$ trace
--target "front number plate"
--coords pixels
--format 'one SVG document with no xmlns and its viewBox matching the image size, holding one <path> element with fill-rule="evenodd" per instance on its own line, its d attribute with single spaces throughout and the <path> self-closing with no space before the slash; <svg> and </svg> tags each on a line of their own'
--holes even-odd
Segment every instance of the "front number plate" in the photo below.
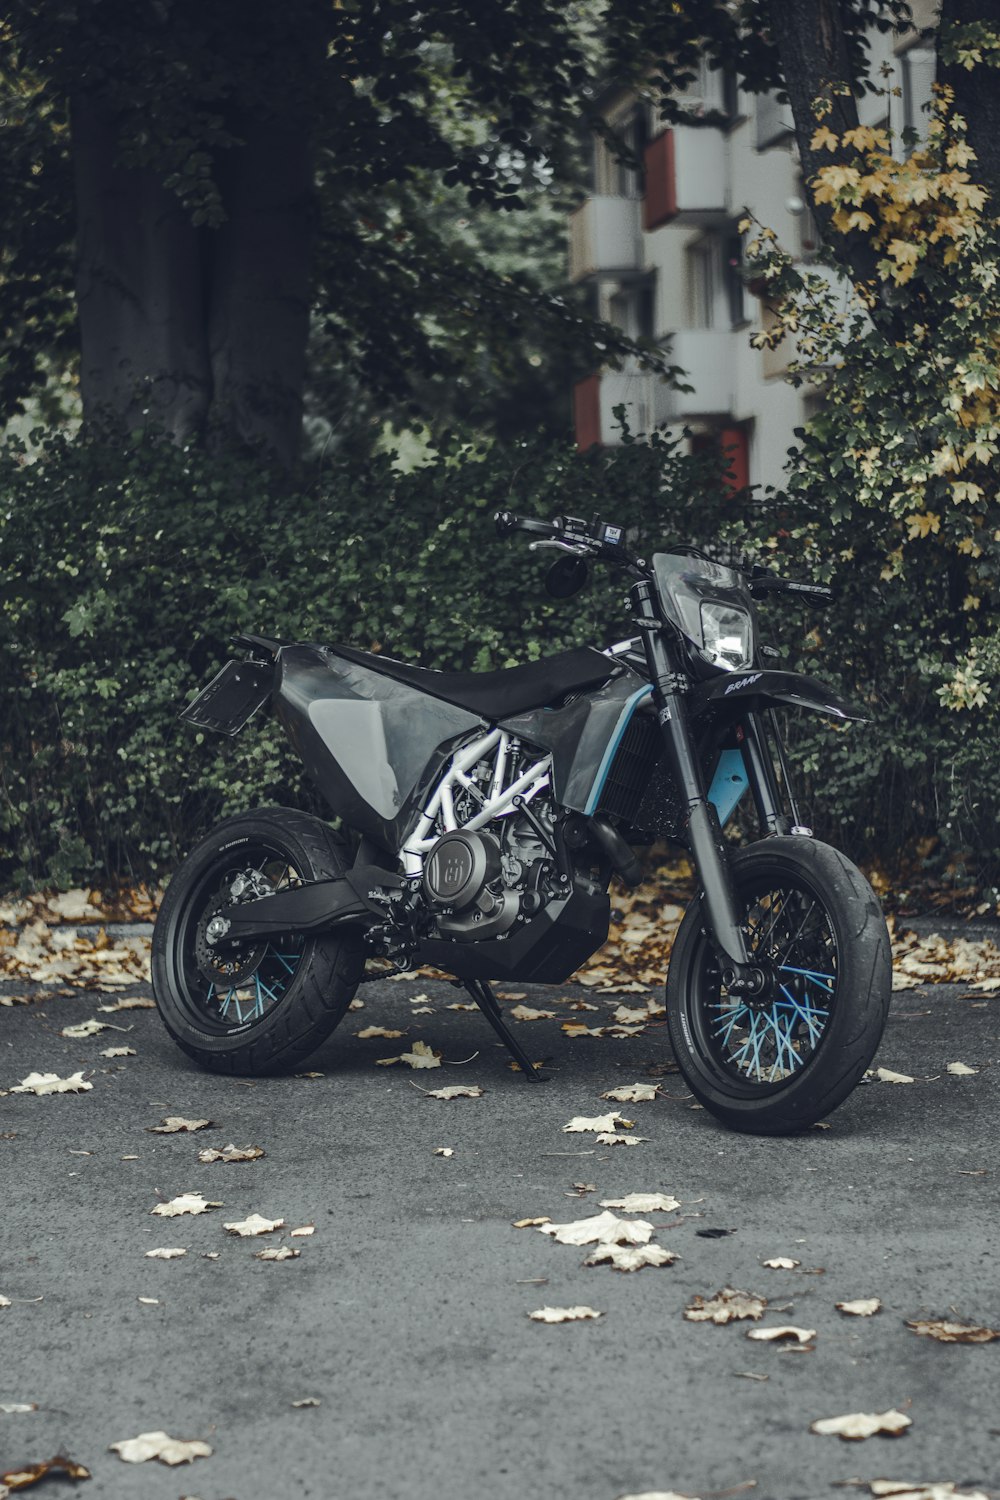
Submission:
<svg viewBox="0 0 1000 1500">
<path fill-rule="evenodd" d="M 178 717 L 184 722 L 230 736 L 237 734 L 257 711 L 267 702 L 273 689 L 274 667 L 269 664 L 229 661 L 191 703 L 182 710 Z"/>
</svg>

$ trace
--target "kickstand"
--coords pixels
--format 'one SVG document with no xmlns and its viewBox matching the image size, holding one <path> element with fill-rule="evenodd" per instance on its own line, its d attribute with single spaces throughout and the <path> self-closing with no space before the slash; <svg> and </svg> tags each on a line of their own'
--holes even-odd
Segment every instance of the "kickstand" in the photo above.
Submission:
<svg viewBox="0 0 1000 1500">
<path fill-rule="evenodd" d="M 548 1081 L 547 1076 L 537 1072 L 534 1065 L 506 1024 L 498 1001 L 491 986 L 486 980 L 462 980 L 463 986 L 477 1005 L 518 1064 L 525 1079 L 536 1082 Z"/>
</svg>

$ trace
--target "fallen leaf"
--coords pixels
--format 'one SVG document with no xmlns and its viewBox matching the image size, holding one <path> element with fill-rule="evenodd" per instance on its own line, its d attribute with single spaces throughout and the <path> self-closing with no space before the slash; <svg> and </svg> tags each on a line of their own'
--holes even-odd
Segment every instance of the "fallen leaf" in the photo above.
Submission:
<svg viewBox="0 0 1000 1500">
<path fill-rule="evenodd" d="M 120 1046 L 118 1047 L 109 1047 L 102 1050 L 99 1055 L 105 1058 L 110 1059 L 137 1055 L 136 1050 L 127 1046 Z"/>
<path fill-rule="evenodd" d="M 765 1342 L 793 1340 L 800 1344 L 805 1344 L 816 1335 L 816 1330 L 801 1328 L 791 1325 L 769 1326 L 747 1330 L 746 1337 L 752 1340 Z"/>
<path fill-rule="evenodd" d="M 618 1102 L 645 1102 L 654 1100 L 657 1095 L 657 1085 L 639 1082 L 606 1091 L 600 1095 L 601 1099 Z"/>
<path fill-rule="evenodd" d="M 659 1193 L 632 1193 L 616 1200 L 600 1200 L 600 1206 L 610 1209 L 615 1208 L 630 1213 L 648 1213 L 656 1211 L 673 1212 L 680 1208 L 680 1201 L 670 1195 Z"/>
<path fill-rule="evenodd" d="M 171 1466 L 191 1462 L 197 1458 L 210 1456 L 213 1450 L 208 1444 L 200 1440 L 183 1440 L 170 1437 L 165 1431 L 142 1433 L 135 1438 L 110 1444 L 109 1451 L 116 1451 L 125 1462 L 139 1463 L 154 1459 Z"/>
<path fill-rule="evenodd" d="M 562 1022 L 562 1030 L 570 1037 L 580 1037 L 584 1036 L 601 1037 L 605 1035 L 605 1027 L 588 1027 L 584 1023 L 570 1022 Z"/>
<path fill-rule="evenodd" d="M 617 1145 L 634 1146 L 649 1139 L 630 1134 L 617 1134 L 613 1132 L 603 1132 L 596 1137 L 598 1145 Z"/>
<path fill-rule="evenodd" d="M 188 1252 L 183 1248 L 157 1248 L 145 1252 L 146 1258 L 156 1258 L 166 1260 L 182 1257 Z"/>
<path fill-rule="evenodd" d="M 643 1220 L 624 1220 L 606 1210 L 601 1214 L 562 1224 L 549 1223 L 538 1226 L 538 1232 L 551 1236 L 560 1243 L 581 1246 L 592 1243 L 607 1244 L 646 1244 L 653 1234 L 653 1225 Z"/>
<path fill-rule="evenodd" d="M 448 1101 L 455 1098 L 477 1098 L 482 1097 L 484 1091 L 480 1086 L 458 1085 L 453 1085 L 434 1090 L 425 1090 L 425 1096 Z"/>
<path fill-rule="evenodd" d="M 604 1314 L 586 1306 L 559 1308 L 545 1306 L 529 1313 L 528 1317 L 532 1320 L 552 1324 L 600 1318 Z"/>
<path fill-rule="evenodd" d="M 38 1403 L 0 1403 L 0 1413 L 9 1414 L 18 1414 L 27 1413 L 38 1410 Z"/>
<path fill-rule="evenodd" d="M 230 1163 L 252 1161 L 264 1157 L 265 1153 L 263 1149 L 255 1146 L 249 1146 L 245 1148 L 237 1148 L 231 1143 L 223 1148 L 208 1148 L 198 1152 L 198 1160 L 203 1163 L 221 1162 Z"/>
<path fill-rule="evenodd" d="M 411 1011 L 411 1015 L 415 1016 L 429 1014 L 433 1014 L 433 1007 L 428 1005 L 429 1006 L 416 1007 Z"/>
<path fill-rule="evenodd" d="M 552 1222 L 548 1216 L 543 1216 L 532 1218 L 524 1218 L 517 1221 L 513 1221 L 512 1227 L 520 1229 L 528 1227 L 538 1227 Z"/>
<path fill-rule="evenodd" d="M 544 1019 L 549 1020 L 556 1018 L 556 1013 L 550 1010 L 532 1008 L 521 1003 L 512 1007 L 508 1013 L 516 1020 L 524 1022 Z"/>
<path fill-rule="evenodd" d="M 244 1237 L 250 1237 L 270 1233 L 283 1226 L 285 1221 L 280 1218 L 273 1221 L 255 1213 L 242 1221 L 224 1223 L 223 1228 L 232 1234 Z"/>
<path fill-rule="evenodd" d="M 798 1267 L 802 1264 L 799 1260 L 788 1257 L 780 1256 L 765 1260 L 761 1264 L 767 1268 L 791 1270 Z"/>
<path fill-rule="evenodd" d="M 449 1158 L 453 1156 L 454 1152 L 453 1148 L 447 1147 L 438 1147 L 433 1150 L 433 1155 Z"/>
<path fill-rule="evenodd" d="M 1000 1338 L 1000 1331 L 988 1327 L 945 1320 L 906 1320 L 906 1325 L 917 1334 L 931 1337 L 940 1342 L 972 1344 L 987 1343 Z"/>
<path fill-rule="evenodd" d="M 159 1300 L 160 1299 L 140 1296 L 136 1298 L 140 1304 L 147 1305 L 159 1305 Z"/>
<path fill-rule="evenodd" d="M 74 1480 L 88 1479 L 92 1477 L 90 1471 L 83 1465 L 62 1454 L 58 1454 L 51 1459 L 0 1474 L 0 1494 L 33 1486 L 41 1480 L 59 1474 L 65 1475 Z"/>
<path fill-rule="evenodd" d="M 12 1087 L 9 1093 L 32 1093 L 41 1096 L 57 1093 L 90 1091 L 93 1087 L 92 1083 L 83 1081 L 82 1069 L 66 1078 L 59 1078 L 57 1074 L 32 1072 L 17 1085 Z"/>
<path fill-rule="evenodd" d="M 958 1489 L 953 1481 L 924 1483 L 886 1480 L 875 1480 L 868 1482 L 869 1494 L 878 1497 L 894 1497 L 894 1500 L 989 1500 L 989 1496 L 979 1490 Z"/>
<path fill-rule="evenodd" d="M 320 1071 L 306 1071 L 294 1074 L 294 1077 L 309 1080 L 322 1078 L 326 1075 Z M 353 1009 L 353 1001 L 352 1006 Z"/>
<path fill-rule="evenodd" d="M 977 1074 L 979 1070 L 956 1061 L 948 1063 L 946 1069 L 947 1073 L 957 1076 L 972 1076 Z"/>
<path fill-rule="evenodd" d="M 307 1225 L 290 1230 L 290 1237 L 306 1237 L 315 1234 L 315 1225 Z"/>
<path fill-rule="evenodd" d="M 205 1200 L 200 1193 L 186 1193 L 166 1202 L 158 1204 L 151 1210 L 152 1214 L 165 1217 L 170 1217 L 188 1214 L 197 1215 L 207 1211 L 212 1208 L 223 1206 L 220 1202 Z"/>
<path fill-rule="evenodd" d="M 852 1413 L 841 1416 L 817 1420 L 810 1424 L 809 1430 L 820 1435 L 836 1435 L 846 1440 L 860 1441 L 875 1435 L 899 1436 L 912 1425 L 912 1419 L 900 1411 L 893 1409 L 882 1413 Z"/>
<path fill-rule="evenodd" d="M 217 1251 L 213 1252 L 207 1252 L 203 1253 L 201 1258 L 208 1259 L 214 1261 L 220 1259 L 220 1252 Z"/>
<path fill-rule="evenodd" d="M 282 1261 L 301 1257 L 301 1249 L 286 1246 L 263 1249 L 255 1253 L 255 1258 L 267 1261 Z"/>
<path fill-rule="evenodd" d="M 307 1397 L 290 1402 L 291 1406 L 298 1409 L 319 1407 L 321 1403 L 318 1397 Z"/>
<path fill-rule="evenodd" d="M 0 1294 L 0 1308 L 5 1308 L 13 1305 L 11 1300 L 2 1294 Z"/>
<path fill-rule="evenodd" d="M 836 1303 L 836 1308 L 845 1314 L 856 1316 L 871 1316 L 882 1308 L 881 1300 L 877 1298 L 857 1299 Z"/>
<path fill-rule="evenodd" d="M 403 1053 L 396 1057 L 377 1059 L 376 1066 L 391 1066 L 398 1062 L 404 1062 L 414 1069 L 422 1069 L 435 1068 L 441 1066 L 441 1054 L 433 1051 L 427 1043 L 419 1040 L 414 1043 L 412 1051 Z"/>
<path fill-rule="evenodd" d="M 767 1305 L 767 1299 L 729 1287 L 725 1287 L 707 1301 L 697 1294 L 684 1312 L 684 1318 L 691 1321 L 708 1321 L 722 1325 L 734 1320 L 749 1319 L 757 1320 L 762 1317 Z"/>
<path fill-rule="evenodd" d="M 369 1025 L 354 1034 L 360 1039 L 380 1038 L 389 1039 L 398 1039 L 406 1035 L 403 1030 L 389 1028 L 373 1025 Z"/>
<path fill-rule="evenodd" d="M 65 1038 L 78 1039 L 87 1037 L 108 1028 L 108 1024 L 94 1019 L 90 1019 L 81 1023 L 65 1027 L 60 1031 L 60 1035 Z"/>
<path fill-rule="evenodd" d="M 155 1002 L 150 999 L 134 997 L 119 998 L 115 1003 L 100 1005 L 96 1008 L 102 1013 L 113 1013 L 133 1009 L 155 1009 Z"/>
<path fill-rule="evenodd" d="M 618 1124 L 626 1129 L 632 1128 L 635 1122 L 623 1118 L 618 1111 L 595 1117 L 575 1117 L 562 1127 L 563 1133 L 602 1132 L 614 1131 Z"/>
<path fill-rule="evenodd" d="M 166 1117 L 161 1124 L 155 1127 L 148 1127 L 149 1133 L 166 1133 L 193 1132 L 211 1126 L 215 1123 L 207 1119 L 201 1120 L 187 1119 L 183 1117 Z"/>
<path fill-rule="evenodd" d="M 475 1004 L 464 1002 L 453 1002 L 446 1005 L 444 1008 L 452 1011 L 471 1012 L 477 1011 L 480 1008 Z"/>
<path fill-rule="evenodd" d="M 874 1070 L 867 1070 L 864 1077 L 893 1084 L 911 1084 L 916 1081 L 914 1077 L 893 1071 L 887 1068 L 880 1067 Z"/>
<path fill-rule="evenodd" d="M 625 1272 L 632 1272 L 647 1266 L 659 1266 L 672 1264 L 679 1259 L 678 1253 L 656 1244 L 646 1244 L 634 1246 L 625 1246 L 605 1243 L 599 1244 L 582 1263 L 587 1266 L 608 1262 L 614 1269 Z"/>
<path fill-rule="evenodd" d="M 600 1008 L 598 1006 L 580 999 L 569 1003 L 566 1008 L 578 1012 L 597 1012 Z"/>
<path fill-rule="evenodd" d="M 618 1005 L 612 1014 L 612 1019 L 616 1022 L 623 1025 L 641 1025 L 650 1020 L 650 1012 L 645 1008 L 636 1008 Z"/>
</svg>

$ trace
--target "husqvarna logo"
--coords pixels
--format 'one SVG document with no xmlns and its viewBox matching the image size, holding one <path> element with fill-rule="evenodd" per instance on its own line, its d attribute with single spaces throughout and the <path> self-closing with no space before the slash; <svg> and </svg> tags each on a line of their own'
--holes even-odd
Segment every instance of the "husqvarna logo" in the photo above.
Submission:
<svg viewBox="0 0 1000 1500">
<path fill-rule="evenodd" d="M 758 672 L 738 679 L 734 681 L 726 687 L 724 694 L 726 696 L 750 686 L 758 680 L 763 674 Z"/>
</svg>

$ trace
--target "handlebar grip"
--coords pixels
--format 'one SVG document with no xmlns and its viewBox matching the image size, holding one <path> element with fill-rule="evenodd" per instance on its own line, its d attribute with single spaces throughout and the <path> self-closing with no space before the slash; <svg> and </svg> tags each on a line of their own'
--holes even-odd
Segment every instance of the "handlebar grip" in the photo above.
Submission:
<svg viewBox="0 0 1000 1500">
<path fill-rule="evenodd" d="M 495 514 L 494 518 L 497 532 L 500 537 L 506 537 L 516 531 L 523 532 L 544 537 L 552 537 L 555 533 L 555 529 L 551 523 L 532 518 L 521 517 L 510 511 L 502 511 Z"/>
</svg>

